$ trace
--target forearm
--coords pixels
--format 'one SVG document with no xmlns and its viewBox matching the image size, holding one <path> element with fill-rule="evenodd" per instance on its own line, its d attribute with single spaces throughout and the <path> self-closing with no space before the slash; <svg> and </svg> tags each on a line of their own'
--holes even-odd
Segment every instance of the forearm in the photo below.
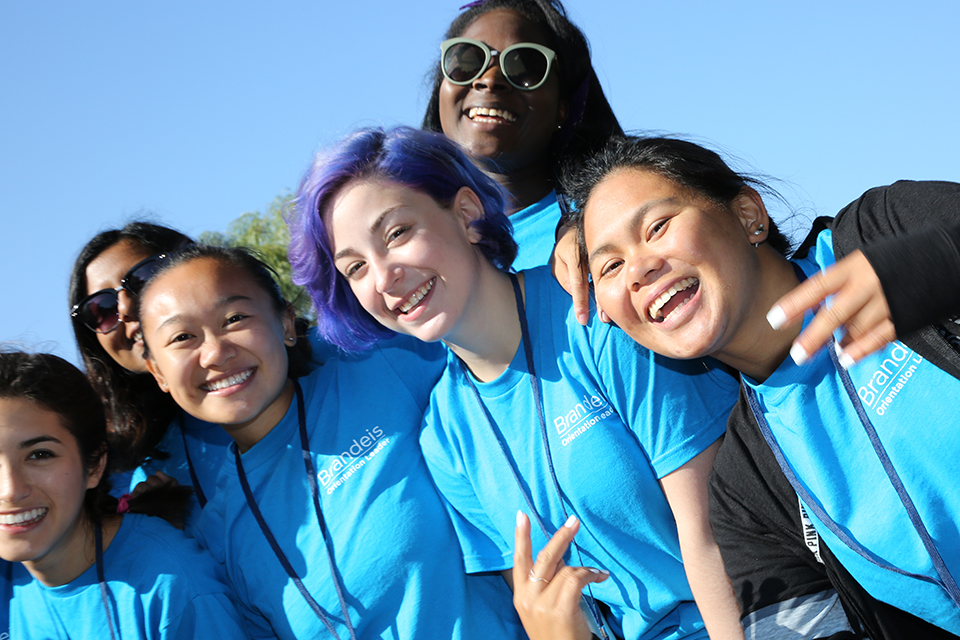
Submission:
<svg viewBox="0 0 960 640">
<path fill-rule="evenodd" d="M 708 530 L 707 536 L 699 535 L 692 541 L 690 535 L 681 536 L 680 542 L 686 576 L 710 637 L 715 640 L 719 639 L 742 640 L 744 636 L 740 621 L 740 610 L 730 581 L 725 572 L 719 549 Z"/>
<path fill-rule="evenodd" d="M 695 600 L 711 639 L 742 640 L 744 636 L 740 621 L 740 610 L 730 581 L 725 571 L 719 548 L 714 538 L 709 518 L 709 501 L 707 480 L 720 444 L 718 440 L 683 466 L 661 479 L 663 489 L 675 517 L 684 569 Z"/>
</svg>

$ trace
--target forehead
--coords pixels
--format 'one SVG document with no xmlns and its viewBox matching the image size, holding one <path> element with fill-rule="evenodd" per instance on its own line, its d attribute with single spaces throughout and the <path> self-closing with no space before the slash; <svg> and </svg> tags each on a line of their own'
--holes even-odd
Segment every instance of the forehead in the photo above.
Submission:
<svg viewBox="0 0 960 640">
<path fill-rule="evenodd" d="M 591 219 L 618 214 L 627 215 L 648 203 L 667 198 L 686 200 L 689 196 L 686 190 L 672 180 L 646 170 L 628 167 L 614 170 L 608 174 L 594 186 L 585 205 L 584 212 L 584 223 L 590 224 Z"/>
<path fill-rule="evenodd" d="M 549 45 L 546 33 L 536 24 L 514 10 L 503 8 L 499 8 L 488 12 L 478 17 L 462 32 L 461 36 L 477 39 L 496 49 L 500 50 L 512 44 L 519 42 L 531 42 L 545 45 Z"/>
<path fill-rule="evenodd" d="M 67 430 L 58 414 L 24 398 L 0 398 L 0 440 L 5 445 L 22 441 L 42 434 L 55 436 L 63 442 L 72 441 L 72 435 Z M 68 436 L 71 440 L 65 440 Z"/>
<path fill-rule="evenodd" d="M 130 268 L 140 261 L 152 255 L 148 250 L 129 240 L 124 239 L 108 247 L 89 263 L 85 271 L 86 276 L 88 293 L 106 288 L 113 288 L 120 285 L 120 280 Z"/>
<path fill-rule="evenodd" d="M 439 204 L 430 196 L 410 187 L 382 178 L 362 178 L 350 182 L 340 189 L 324 210 L 322 216 L 327 227 L 331 243 L 335 249 L 337 236 L 364 234 L 371 232 L 370 226 L 383 214 L 398 209 L 419 211 L 425 208 L 440 208 Z"/>
<path fill-rule="evenodd" d="M 170 314 L 199 315 L 215 307 L 225 298 L 241 296 L 260 302 L 269 300 L 267 293 L 239 266 L 208 257 L 201 257 L 177 265 L 162 272 L 152 280 L 141 296 L 141 318 L 143 322 Z"/>
</svg>

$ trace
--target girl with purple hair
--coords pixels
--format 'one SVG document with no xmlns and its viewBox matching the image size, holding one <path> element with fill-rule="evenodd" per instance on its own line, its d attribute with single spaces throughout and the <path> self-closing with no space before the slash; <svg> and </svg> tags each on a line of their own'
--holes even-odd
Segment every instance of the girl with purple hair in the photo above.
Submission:
<svg viewBox="0 0 960 640">
<path fill-rule="evenodd" d="M 301 183 L 291 224 L 290 256 L 296 279 L 314 298 L 321 335 L 346 350 L 360 350 L 398 332 L 447 346 L 445 370 L 432 392 L 420 443 L 432 475 L 446 501 L 469 573 L 501 572 L 514 589 L 514 604 L 532 638 L 622 637 L 627 639 L 708 637 L 705 622 L 712 637 L 742 638 L 737 607 L 709 529 L 706 506 L 707 478 L 728 411 L 735 399 L 736 381 L 706 363 L 668 365 L 604 323 L 578 324 L 570 299 L 545 268 L 510 273 L 516 252 L 503 192 L 448 139 L 428 132 L 402 128 L 358 131 L 318 158 Z M 534 563 L 531 546 L 542 549 Z"/>
</svg>

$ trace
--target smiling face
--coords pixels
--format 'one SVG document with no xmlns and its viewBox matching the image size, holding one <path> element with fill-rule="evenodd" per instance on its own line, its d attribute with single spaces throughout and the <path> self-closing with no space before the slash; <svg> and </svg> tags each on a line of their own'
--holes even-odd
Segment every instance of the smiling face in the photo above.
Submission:
<svg viewBox="0 0 960 640">
<path fill-rule="evenodd" d="M 112 332 L 104 334 L 97 333 L 97 340 L 109 356 L 125 369 L 135 373 L 146 373 L 146 365 L 143 359 L 143 345 L 139 323 L 133 314 L 134 302 L 127 290 L 123 290 L 118 293 L 118 310 L 121 322 Z M 114 289 L 120 286 L 120 281 L 132 266 L 151 256 L 151 252 L 130 241 L 124 240 L 109 247 L 88 264 L 85 273 L 87 286 L 86 295 L 105 289 Z"/>
<path fill-rule="evenodd" d="M 85 470 L 76 439 L 64 426 L 59 415 L 23 398 L 0 398 L 0 556 L 6 560 L 23 562 L 32 573 L 51 573 L 48 569 L 75 564 L 76 558 L 84 558 L 86 530 L 83 502 L 86 491 L 99 483 L 106 457 L 101 457 L 99 465 L 89 473 Z"/>
<path fill-rule="evenodd" d="M 240 267 L 203 256 L 178 265 L 158 275 L 142 294 L 141 311 L 145 339 L 150 348 L 148 365 L 163 390 L 169 392 L 180 407 L 199 419 L 220 424 L 240 443 L 238 435 L 242 433 L 248 448 L 281 420 L 292 398 L 292 384 L 288 379 L 288 358 L 285 346 L 295 335 L 292 312 L 279 312 L 269 295 Z"/>
<path fill-rule="evenodd" d="M 439 92 L 439 114 L 443 133 L 461 145 L 478 158 L 498 161 L 496 173 L 507 173 L 539 164 L 548 166 L 550 162 L 549 148 L 552 137 L 565 118 L 567 106 L 560 96 L 559 78 L 556 68 L 563 60 L 555 61 L 547 79 L 539 88 L 529 91 L 517 89 L 505 79 L 495 59 L 484 73 L 471 84 L 460 86 L 443 79 Z M 507 9 L 496 9 L 479 16 L 460 36 L 482 41 L 497 52 L 519 42 L 530 42 L 548 46 L 545 36 L 538 27 L 514 11 Z"/>
<path fill-rule="evenodd" d="M 444 208 L 428 195 L 393 182 L 374 179 L 361 179 L 348 184 L 333 199 L 323 214 L 324 223 L 330 234 L 336 268 L 346 279 L 363 308 L 385 327 L 429 342 L 449 338 L 455 334 L 466 314 L 473 293 L 477 290 L 481 269 L 487 263 L 473 243 L 480 237 L 468 224 L 482 214 L 482 208 L 475 194 L 466 187 L 457 192 L 451 209 Z"/>
<path fill-rule="evenodd" d="M 584 235 L 598 304 L 622 329 L 647 348 L 670 357 L 686 359 L 721 353 L 733 344 L 746 319 L 755 317 L 757 297 L 751 294 L 760 284 L 759 264 L 756 251 L 751 243 L 763 238 L 751 235 L 765 219 L 766 213 L 755 191 L 743 191 L 727 209 L 651 172 L 628 168 L 609 173 L 593 190 L 584 210 Z"/>
</svg>

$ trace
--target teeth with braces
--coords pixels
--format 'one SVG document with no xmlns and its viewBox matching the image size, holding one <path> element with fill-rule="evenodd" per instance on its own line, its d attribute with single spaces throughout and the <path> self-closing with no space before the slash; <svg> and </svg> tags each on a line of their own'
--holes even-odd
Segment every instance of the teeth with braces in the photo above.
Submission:
<svg viewBox="0 0 960 640">
<path fill-rule="evenodd" d="M 512 113 L 506 110 L 483 107 L 471 107 L 468 112 L 468 116 L 471 120 L 478 116 L 485 117 L 496 117 L 511 123 L 516 121 L 516 116 Z"/>
<path fill-rule="evenodd" d="M 48 509 L 44 507 L 41 507 L 13 514 L 0 514 L 0 525 L 19 525 L 33 521 L 38 519 L 45 515 Z"/>
<path fill-rule="evenodd" d="M 657 320 L 661 320 L 664 318 L 659 314 L 662 307 L 678 293 L 692 287 L 698 283 L 698 278 L 686 278 L 675 284 L 662 294 L 652 303 L 648 309 L 649 316 Z"/>
<path fill-rule="evenodd" d="M 401 314 L 406 314 L 420 302 L 432 288 L 436 279 L 434 278 L 417 289 L 398 309 Z"/>
<path fill-rule="evenodd" d="M 201 385 L 201 389 L 208 391 L 214 391 L 238 384 L 242 383 L 252 375 L 254 370 L 252 368 L 247 370 L 220 380 L 214 382 Z"/>
</svg>

